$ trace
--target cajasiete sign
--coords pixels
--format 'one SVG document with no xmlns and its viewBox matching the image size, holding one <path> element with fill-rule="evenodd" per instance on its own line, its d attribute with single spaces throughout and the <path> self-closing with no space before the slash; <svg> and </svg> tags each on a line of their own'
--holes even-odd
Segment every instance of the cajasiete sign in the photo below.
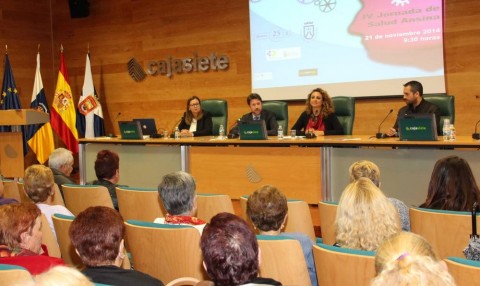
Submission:
<svg viewBox="0 0 480 286">
<path fill-rule="evenodd" d="M 131 77 L 136 81 L 141 81 L 145 79 L 147 75 L 154 76 L 162 75 L 172 79 L 174 74 L 179 74 L 197 72 L 220 71 L 226 71 L 229 67 L 229 57 L 225 55 L 218 55 L 214 52 L 207 56 L 199 56 L 195 51 L 192 57 L 176 58 L 170 56 L 163 60 L 148 60 L 145 69 L 133 58 L 128 62 L 128 70 Z"/>
</svg>

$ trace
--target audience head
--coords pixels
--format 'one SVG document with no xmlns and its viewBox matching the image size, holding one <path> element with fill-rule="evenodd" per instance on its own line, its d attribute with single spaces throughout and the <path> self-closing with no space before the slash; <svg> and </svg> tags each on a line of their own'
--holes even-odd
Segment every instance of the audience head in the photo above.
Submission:
<svg viewBox="0 0 480 286">
<path fill-rule="evenodd" d="M 185 215 L 194 216 L 196 209 L 196 198 L 195 200 L 196 192 L 196 184 L 194 178 L 188 173 L 181 171 L 177 171 L 163 176 L 162 180 L 158 187 L 159 195 L 166 211 L 171 215 Z"/>
<path fill-rule="evenodd" d="M 247 98 L 247 104 L 248 104 L 250 108 L 252 113 L 256 115 L 260 115 L 262 110 L 262 99 L 260 95 L 256 93 L 251 93 Z"/>
<path fill-rule="evenodd" d="M 38 203 L 46 202 L 54 193 L 54 178 L 51 169 L 43 165 L 32 165 L 25 170 L 24 181 L 24 191 L 33 202 Z"/>
<path fill-rule="evenodd" d="M 48 162 L 50 168 L 56 169 L 57 170 L 63 173 L 67 176 L 71 176 L 70 175 L 73 169 L 74 159 L 71 151 L 68 150 L 64 148 L 57 148 L 50 154 Z"/>
<path fill-rule="evenodd" d="M 89 266 L 112 265 L 120 266 L 123 253 L 123 241 L 125 233 L 125 228 L 123 219 L 119 213 L 113 209 L 101 206 L 90 207 L 83 211 L 75 218 L 70 227 L 69 234 L 73 245 L 85 265 Z"/>
<path fill-rule="evenodd" d="M 310 115 L 313 113 L 312 98 L 317 99 L 317 98 L 321 100 L 320 113 L 323 118 L 327 117 L 330 114 L 334 112 L 334 109 L 333 104 L 329 95 L 328 92 L 320 88 L 316 88 L 311 91 L 307 97 L 305 110 L 308 115 Z"/>
<path fill-rule="evenodd" d="M 436 209 L 458 211 L 471 211 L 474 202 L 480 202 L 480 192 L 473 174 L 467 161 L 457 156 L 448 156 L 437 161 L 434 167 L 428 189 L 427 197 L 425 203 L 420 207 Z"/>
<path fill-rule="evenodd" d="M 93 286 L 94 284 L 83 274 L 78 270 L 74 268 L 65 266 L 56 266 L 47 271 L 34 277 L 35 283 L 29 285 L 42 286 Z"/>
<path fill-rule="evenodd" d="M 446 265 L 435 253 L 429 243 L 422 237 L 413 233 L 407 232 L 402 232 L 387 239 L 378 247 L 375 259 L 375 264 L 377 276 L 372 282 L 373 285 L 455 285 L 454 280 L 448 272 Z"/>
<path fill-rule="evenodd" d="M 201 101 L 199 97 L 197 96 L 191 96 L 187 101 L 186 111 L 185 116 L 185 121 L 189 126 L 192 122 L 193 117 L 194 118 L 198 120 L 202 118 L 203 114 L 201 105 Z"/>
<path fill-rule="evenodd" d="M 271 231 L 278 231 L 284 226 L 288 211 L 287 198 L 276 187 L 269 185 L 265 185 L 249 196 L 247 203 L 247 213 L 254 226 L 258 228 L 259 230 L 264 232 Z"/>
<path fill-rule="evenodd" d="M 41 225 L 41 212 L 35 204 L 31 203 L 20 203 L 18 204 L 11 204 L 0 206 L 0 245 L 5 245 L 11 249 L 19 248 L 29 250 L 38 255 L 41 251 L 42 236 Z"/>
<path fill-rule="evenodd" d="M 203 254 L 204 264 L 208 274 L 215 284 L 215 286 L 226 286 L 243 284 L 253 279 L 258 276 L 259 262 L 259 250 L 257 240 L 255 235 L 244 220 L 230 213 L 219 213 L 212 218 L 210 223 L 206 225 L 201 237 L 200 246 Z"/>
<path fill-rule="evenodd" d="M 401 224 L 397 209 L 371 180 L 367 178 L 361 178 L 349 184 L 342 193 L 338 206 L 335 225 L 336 233 L 336 242 L 343 247 L 364 250 L 375 250 L 383 240 L 401 231 Z"/>
<path fill-rule="evenodd" d="M 378 187 L 380 187 L 380 170 L 378 166 L 374 163 L 370 161 L 365 160 L 361 160 L 354 163 L 350 166 L 349 170 L 350 178 L 350 182 L 354 182 L 360 178 L 365 177 L 369 179 Z"/>
<path fill-rule="evenodd" d="M 109 180 L 113 182 L 113 183 L 117 183 L 119 179 L 119 158 L 118 154 L 109 150 L 103 150 L 98 152 L 94 167 L 96 176 L 97 176 L 98 180 Z"/>
</svg>

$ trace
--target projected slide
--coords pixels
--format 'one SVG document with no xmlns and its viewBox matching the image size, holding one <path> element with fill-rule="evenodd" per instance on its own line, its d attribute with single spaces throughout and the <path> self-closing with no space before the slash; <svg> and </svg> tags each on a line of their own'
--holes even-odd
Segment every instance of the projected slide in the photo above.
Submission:
<svg viewBox="0 0 480 286">
<path fill-rule="evenodd" d="M 443 13 L 442 0 L 250 0 L 250 23 L 252 78 L 252 90 L 259 93 L 266 99 L 305 99 L 309 91 L 316 87 L 323 87 L 333 96 L 384 96 L 401 94 L 403 89 L 402 84 L 410 80 L 418 80 L 424 84 L 425 93 L 438 93 L 445 92 L 443 56 Z"/>
</svg>

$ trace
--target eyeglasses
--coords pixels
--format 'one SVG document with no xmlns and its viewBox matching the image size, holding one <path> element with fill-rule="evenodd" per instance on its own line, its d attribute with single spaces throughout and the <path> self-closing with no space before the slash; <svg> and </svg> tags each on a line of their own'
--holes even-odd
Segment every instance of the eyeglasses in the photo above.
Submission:
<svg viewBox="0 0 480 286">
<path fill-rule="evenodd" d="M 201 105 L 198 103 L 194 104 L 190 104 L 190 107 L 198 107 Z"/>
</svg>

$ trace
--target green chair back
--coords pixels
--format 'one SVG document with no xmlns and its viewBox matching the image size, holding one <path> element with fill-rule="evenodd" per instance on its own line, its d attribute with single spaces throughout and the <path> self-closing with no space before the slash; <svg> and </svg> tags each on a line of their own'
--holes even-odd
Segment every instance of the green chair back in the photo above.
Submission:
<svg viewBox="0 0 480 286">
<path fill-rule="evenodd" d="M 228 106 L 226 101 L 221 99 L 208 99 L 201 102 L 202 109 L 211 113 L 212 117 L 212 126 L 213 130 L 212 131 L 214 136 L 219 136 L 219 129 L 220 125 L 224 125 L 225 132 L 228 132 L 227 128 L 228 116 Z"/>
<path fill-rule="evenodd" d="M 288 106 L 287 102 L 279 101 L 267 101 L 262 103 L 263 109 L 264 109 L 274 113 L 278 124 L 280 127 L 280 124 L 283 128 L 284 135 L 288 135 L 288 120 L 289 122 L 288 113 Z"/>
<path fill-rule="evenodd" d="M 455 120 L 455 97 L 450 95 L 437 95 L 431 94 L 433 95 L 425 95 L 423 96 L 425 100 L 434 104 L 438 106 L 440 110 L 440 130 L 444 129 L 443 128 L 443 123 L 444 119 L 449 119 L 451 124 L 454 124 Z"/>
<path fill-rule="evenodd" d="M 355 97 L 339 96 L 335 96 L 337 97 L 332 97 L 332 101 L 334 108 L 334 112 L 341 124 L 345 135 L 350 135 L 352 134 L 355 116 Z"/>
</svg>

